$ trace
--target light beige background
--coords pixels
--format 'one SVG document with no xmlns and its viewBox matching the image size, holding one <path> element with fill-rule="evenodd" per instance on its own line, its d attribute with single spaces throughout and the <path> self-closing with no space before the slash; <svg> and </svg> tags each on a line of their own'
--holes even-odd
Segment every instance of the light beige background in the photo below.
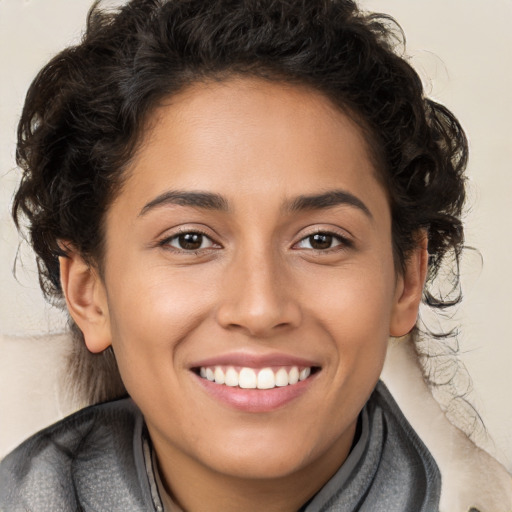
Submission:
<svg viewBox="0 0 512 512">
<path fill-rule="evenodd" d="M 508 25 L 512 15 L 512 0 L 363 0 L 361 6 L 393 15 L 404 28 L 408 41 L 408 53 L 434 98 L 449 106 L 459 117 L 469 136 L 471 153 L 469 177 L 471 211 L 466 216 L 467 244 L 478 248 L 483 257 L 483 267 L 475 254 L 468 254 L 463 269 L 464 301 L 455 318 L 463 324 L 460 338 L 461 358 L 472 376 L 474 385 L 470 397 L 483 419 L 489 433 L 489 439 L 481 437 L 477 440 L 512 472 L 512 336 L 509 322 L 512 315 L 512 300 L 509 295 L 512 288 L 512 214 L 511 209 L 512 183 L 512 104 L 511 100 L 512 80 L 512 34 Z M 29 422 L 30 414 L 21 391 L 8 385 L 21 375 L 41 383 L 40 391 L 52 387 L 53 381 L 47 376 L 57 374 L 56 366 L 39 345 L 36 353 L 27 353 L 16 349 L 12 339 L 1 343 L 2 336 L 31 336 L 62 332 L 65 324 L 62 314 L 48 306 L 42 300 L 30 251 L 22 245 L 16 281 L 11 273 L 20 242 L 9 217 L 9 207 L 18 177 L 14 161 L 15 130 L 25 91 L 36 72 L 51 56 L 65 45 L 77 40 L 82 29 L 90 0 L 0 0 L 0 456 L 31 429 L 51 421 L 59 411 L 52 409 Z"/>
</svg>

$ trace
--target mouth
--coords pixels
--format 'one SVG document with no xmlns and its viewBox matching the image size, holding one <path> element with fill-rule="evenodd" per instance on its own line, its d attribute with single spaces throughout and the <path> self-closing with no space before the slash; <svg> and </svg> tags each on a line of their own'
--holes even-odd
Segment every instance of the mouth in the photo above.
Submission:
<svg viewBox="0 0 512 512">
<path fill-rule="evenodd" d="M 221 386 L 225 386 L 233 388 L 267 390 L 294 386 L 301 382 L 306 380 L 319 371 L 321 368 L 314 366 L 271 366 L 260 368 L 237 366 L 214 365 L 210 366 L 203 366 L 192 369 L 200 378 Z"/>
<path fill-rule="evenodd" d="M 301 358 L 293 355 L 273 353 L 264 354 L 230 353 L 195 362 L 189 367 L 201 389 L 216 402 L 238 411 L 252 413 L 266 413 L 278 410 L 299 399 L 313 389 L 322 368 L 316 361 Z"/>
</svg>

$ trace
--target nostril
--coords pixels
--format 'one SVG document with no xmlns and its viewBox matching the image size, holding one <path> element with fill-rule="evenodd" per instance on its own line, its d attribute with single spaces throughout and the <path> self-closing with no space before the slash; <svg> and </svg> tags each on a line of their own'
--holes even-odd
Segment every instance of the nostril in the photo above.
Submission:
<svg viewBox="0 0 512 512">
<path fill-rule="evenodd" d="M 225 329 L 242 331 L 251 336 L 258 337 L 266 337 L 271 335 L 300 325 L 302 318 L 302 314 L 299 305 L 283 299 L 283 303 L 267 303 L 261 300 L 258 304 L 248 302 L 247 298 L 243 298 L 237 301 L 227 302 L 221 305 L 217 312 L 217 321 Z"/>
</svg>

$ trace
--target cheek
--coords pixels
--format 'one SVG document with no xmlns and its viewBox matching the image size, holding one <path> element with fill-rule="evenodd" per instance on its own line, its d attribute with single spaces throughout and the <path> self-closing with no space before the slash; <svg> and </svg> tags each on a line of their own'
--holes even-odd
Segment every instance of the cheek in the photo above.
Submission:
<svg viewBox="0 0 512 512">
<path fill-rule="evenodd" d="M 173 327 L 172 331 L 179 338 L 181 329 L 185 330 L 187 325 L 196 318 L 205 304 L 210 302 L 211 296 L 207 284 L 207 277 L 198 272 L 187 272 L 169 268 L 165 264 L 156 266 L 149 266 L 143 262 L 139 265 L 128 265 L 120 267 L 113 272 L 108 287 L 112 292 L 111 296 L 113 300 L 109 302 L 112 307 L 111 316 L 114 317 L 116 329 L 143 334 L 148 331 L 161 329 L 168 335 L 163 338 L 169 338 L 169 324 Z"/>
<path fill-rule="evenodd" d="M 144 380 L 143 375 L 155 377 L 161 373 L 173 374 L 169 371 L 176 363 L 176 353 L 182 341 L 199 327 L 208 313 L 210 304 L 213 299 L 211 291 L 205 286 L 205 276 L 200 276 L 187 278 L 162 266 L 157 268 L 139 267 L 136 272 L 120 265 L 110 276 L 108 287 L 111 292 L 109 296 L 109 311 L 113 346 L 123 379 L 128 387 L 132 379 Z M 151 382 L 154 378 L 145 380 Z"/>
<path fill-rule="evenodd" d="M 317 288 L 315 294 L 311 295 L 314 291 L 314 276 L 306 293 L 316 298 L 308 303 L 311 310 L 310 316 L 329 336 L 337 360 L 332 369 L 337 373 L 337 378 L 345 380 L 354 380 L 363 384 L 377 379 L 383 364 L 390 331 L 390 323 L 394 297 L 394 274 L 387 265 L 380 265 L 376 262 L 364 268 L 352 269 L 345 268 L 333 274 L 330 279 L 324 279 L 321 293 Z"/>
<path fill-rule="evenodd" d="M 304 294 L 313 297 L 305 306 L 314 310 L 314 315 L 333 330 L 349 340 L 358 333 L 362 336 L 366 333 L 382 333 L 389 334 L 389 326 L 394 297 L 394 284 L 393 273 L 388 271 L 381 266 L 369 265 L 365 267 L 335 269 L 329 276 L 317 277 L 313 274 L 308 281 L 308 288 Z M 319 282 L 323 283 L 321 288 L 317 287 Z"/>
</svg>

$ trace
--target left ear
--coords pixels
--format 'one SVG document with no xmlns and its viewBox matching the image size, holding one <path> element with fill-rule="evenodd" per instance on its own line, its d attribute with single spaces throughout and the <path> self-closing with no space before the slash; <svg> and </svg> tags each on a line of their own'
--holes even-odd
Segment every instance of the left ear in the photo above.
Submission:
<svg viewBox="0 0 512 512">
<path fill-rule="evenodd" d="M 418 235 L 418 242 L 417 246 L 411 253 L 406 262 L 404 273 L 398 277 L 394 303 L 391 317 L 390 330 L 390 335 L 394 337 L 400 337 L 405 335 L 411 331 L 416 323 L 428 266 L 428 238 L 426 232 L 422 230 Z"/>
</svg>

